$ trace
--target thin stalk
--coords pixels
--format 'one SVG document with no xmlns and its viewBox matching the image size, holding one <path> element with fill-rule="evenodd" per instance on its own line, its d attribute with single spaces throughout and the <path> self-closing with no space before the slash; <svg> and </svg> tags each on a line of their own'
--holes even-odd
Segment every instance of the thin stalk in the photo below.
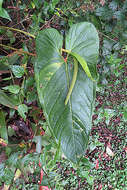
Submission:
<svg viewBox="0 0 127 190">
<path fill-rule="evenodd" d="M 46 171 L 42 168 L 42 169 L 45 174 L 47 178 L 48 179 L 49 179 L 49 177 Z M 52 189 L 52 187 L 50 183 L 50 180 L 48 180 L 48 186 Z"/>
<path fill-rule="evenodd" d="M 65 101 L 65 105 L 67 105 L 68 102 L 72 93 L 74 87 L 76 82 L 78 70 L 78 63 L 76 59 L 74 57 L 74 70 L 72 79 L 69 90 L 68 89 L 68 93 Z"/>
<path fill-rule="evenodd" d="M 68 53 L 70 53 L 70 50 L 68 50 L 61 48 L 61 51 Z"/>
<path fill-rule="evenodd" d="M 69 79 L 68 66 L 67 62 L 69 54 L 68 53 L 66 58 L 65 65 L 65 69 L 67 81 L 67 87 L 69 90 Z"/>
<path fill-rule="evenodd" d="M 35 56 L 37 55 L 32 53 L 19 49 L 13 48 L 13 47 L 2 44 L 0 44 L 1 47 L 10 49 L 15 51 L 19 54 L 26 54 L 31 56 Z"/>
<path fill-rule="evenodd" d="M 35 38 L 35 36 L 29 33 L 22 30 L 21 30 L 14 28 L 4 26 L 0 26 L 0 28 L 14 31 L 22 33 L 33 38 Z"/>
<path fill-rule="evenodd" d="M 103 33 L 99 31 L 99 33 L 110 40 L 114 41 L 115 42 L 117 41 L 113 39 Z"/>
</svg>

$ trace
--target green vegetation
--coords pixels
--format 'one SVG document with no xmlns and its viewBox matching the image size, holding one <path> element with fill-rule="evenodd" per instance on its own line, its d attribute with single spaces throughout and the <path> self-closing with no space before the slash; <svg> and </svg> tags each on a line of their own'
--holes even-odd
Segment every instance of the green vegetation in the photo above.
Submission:
<svg viewBox="0 0 127 190">
<path fill-rule="evenodd" d="M 66 190 L 127 190 L 127 140 L 126 136 L 127 132 L 127 95 L 126 91 L 127 81 L 127 34 L 126 30 L 127 26 L 127 0 L 93 1 L 87 0 L 69 1 L 65 0 L 27 1 L 9 1 L 0 0 L 0 188 L 13 190 L 28 189 L 34 190 L 39 189 Z M 69 109 L 72 113 L 72 119 L 82 128 L 83 132 L 77 129 L 73 130 L 69 118 L 71 119 Z M 95 90 L 94 84 L 97 79 L 95 105 L 92 113 Z M 69 141 L 70 133 L 78 134 Z M 98 34 L 99 36 L 100 44 L 99 57 L 98 55 Z M 89 127 L 91 123 L 90 119 L 92 115 L 92 131 Z M 78 71 L 73 66 L 78 63 Z M 82 147 L 77 143 L 82 140 Z M 76 154 L 82 154 L 83 156 L 79 158 Z M 67 96 L 70 87 L 72 89 Z M 91 23 L 91 30 L 88 23 Z"/>
<path fill-rule="evenodd" d="M 92 24 L 87 22 L 84 22 L 72 25 L 65 39 L 65 44 L 66 48 L 63 52 L 63 39 L 56 29 L 49 28 L 51 29 L 46 29 L 40 32 L 36 39 L 36 49 L 37 57 L 35 65 L 35 77 L 39 99 L 42 106 L 44 114 L 48 123 L 49 129 L 52 134 L 60 144 L 60 147 L 68 159 L 69 159 L 75 163 L 77 163 L 82 155 L 83 155 L 88 143 L 89 134 L 91 129 L 91 124 L 93 105 L 95 97 L 96 85 L 93 81 L 92 74 L 94 78 L 97 76 L 96 70 L 96 66 L 98 54 L 99 44 L 98 35 L 96 30 Z M 66 60 L 65 62 L 62 53 L 66 51 L 67 53 Z M 70 54 L 73 58 L 69 63 L 68 59 Z M 75 59 L 77 63 L 73 63 L 73 59 Z M 70 85 L 68 84 L 72 81 Z M 69 91 L 69 94 L 66 92 Z"/>
</svg>

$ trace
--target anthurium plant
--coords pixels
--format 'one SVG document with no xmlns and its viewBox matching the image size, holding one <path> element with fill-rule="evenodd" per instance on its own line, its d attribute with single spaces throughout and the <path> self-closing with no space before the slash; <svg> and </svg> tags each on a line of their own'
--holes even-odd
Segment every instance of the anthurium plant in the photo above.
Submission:
<svg viewBox="0 0 127 190">
<path fill-rule="evenodd" d="M 37 57 L 35 65 L 35 76 L 37 87 L 38 94 L 40 102 L 42 106 L 45 116 L 47 120 L 50 131 L 55 138 L 57 143 L 61 145 L 61 148 L 65 156 L 70 160 L 76 164 L 80 158 L 85 152 L 88 142 L 91 129 L 92 113 L 94 105 L 95 94 L 96 90 L 96 82 L 98 77 L 96 68 L 97 60 L 99 52 L 99 41 L 98 34 L 95 28 L 91 23 L 86 22 L 82 22 L 77 24 L 72 25 L 65 38 L 55 29 L 51 28 L 40 31 L 36 39 L 36 49 Z"/>
</svg>

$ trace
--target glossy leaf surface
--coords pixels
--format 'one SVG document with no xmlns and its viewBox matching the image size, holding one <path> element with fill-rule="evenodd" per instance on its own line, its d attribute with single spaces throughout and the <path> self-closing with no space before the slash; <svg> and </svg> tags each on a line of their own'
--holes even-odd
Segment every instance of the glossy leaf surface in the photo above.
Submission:
<svg viewBox="0 0 127 190">
<path fill-rule="evenodd" d="M 59 34 L 57 30 L 53 29 L 46 29 L 40 32 L 36 40 L 36 44 L 37 60 L 35 66 L 35 75 L 37 86 L 38 93 L 41 104 L 51 132 L 54 135 L 57 142 L 60 140 L 62 149 L 67 158 L 76 163 L 82 154 L 83 155 L 86 149 L 88 143 L 89 135 L 91 128 L 91 119 L 93 106 L 95 95 L 95 84 L 86 74 L 83 69 L 80 65 L 78 70 L 77 79 L 69 101 L 66 107 L 64 103 L 68 91 L 69 83 L 71 82 L 73 71 L 73 64 L 65 63 L 63 58 L 61 54 L 61 49 L 63 45 L 63 37 Z M 97 33 L 94 27 L 90 28 L 90 30 L 84 29 L 90 25 L 87 23 L 80 23 L 72 26 L 66 39 L 66 49 L 73 52 L 77 54 L 88 62 L 88 68 L 92 74 L 93 77 L 96 78 L 96 67 L 98 44 L 97 39 L 98 41 Z M 89 42 L 90 38 L 88 35 L 89 32 L 95 33 L 95 38 L 93 35 L 91 36 L 92 40 L 93 41 Z M 84 41 L 83 36 L 86 36 Z M 86 44 L 84 47 L 84 43 Z"/>
</svg>

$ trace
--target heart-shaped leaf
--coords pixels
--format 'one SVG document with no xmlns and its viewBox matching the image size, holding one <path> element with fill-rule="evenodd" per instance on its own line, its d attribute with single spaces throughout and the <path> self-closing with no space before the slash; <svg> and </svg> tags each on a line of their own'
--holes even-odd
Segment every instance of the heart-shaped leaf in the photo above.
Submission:
<svg viewBox="0 0 127 190">
<path fill-rule="evenodd" d="M 79 67 L 76 82 L 73 89 L 69 102 L 66 106 L 64 103 L 67 95 L 69 84 L 72 78 L 73 70 L 73 64 L 65 63 L 62 55 L 61 51 L 63 44 L 63 37 L 59 34 L 57 30 L 53 29 L 45 29 L 39 33 L 36 40 L 36 44 L 37 60 L 35 64 L 35 77 L 37 85 L 37 89 L 40 101 L 42 105 L 44 113 L 48 123 L 50 130 L 54 136 L 57 142 L 61 141 L 61 146 L 63 151 L 67 158 L 76 163 L 82 154 L 83 155 L 87 147 L 90 132 L 91 128 L 91 119 L 93 106 L 95 95 L 95 89 L 96 85 L 87 75 L 84 70 L 83 65 Z M 83 22 L 85 23 L 81 23 L 73 25 L 68 34 L 66 40 L 66 49 L 72 52 L 72 56 L 76 57 L 76 58 L 80 63 L 85 60 L 87 67 L 87 71 L 89 71 L 92 77 L 95 79 L 97 75 L 96 70 L 96 66 L 98 53 L 98 49 L 99 43 L 98 36 L 96 30 L 92 24 Z M 80 56 L 81 60 L 78 59 Z M 77 57 L 74 55 L 78 55 Z"/>
</svg>

